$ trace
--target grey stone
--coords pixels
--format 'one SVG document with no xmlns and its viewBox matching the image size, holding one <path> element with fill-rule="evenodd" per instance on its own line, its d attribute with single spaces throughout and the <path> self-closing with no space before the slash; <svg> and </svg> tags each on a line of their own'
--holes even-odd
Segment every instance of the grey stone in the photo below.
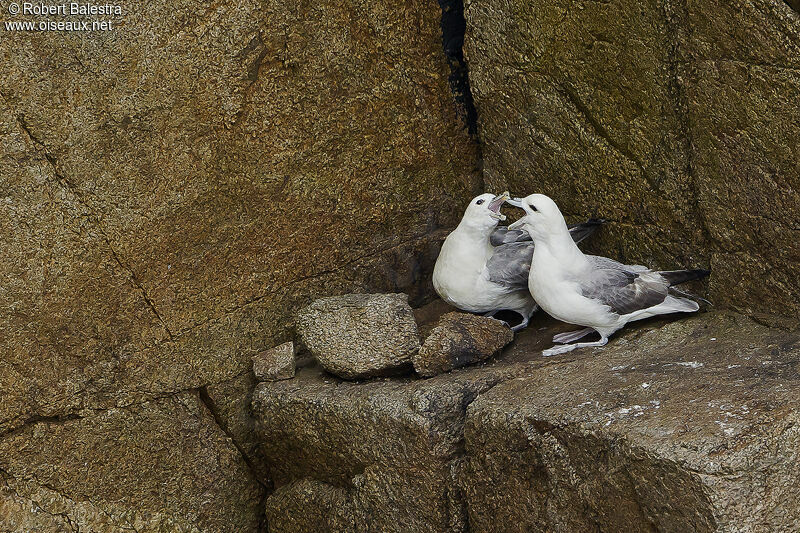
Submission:
<svg viewBox="0 0 800 533">
<path fill-rule="evenodd" d="M 319 299 L 297 313 L 297 331 L 300 341 L 315 357 L 326 370 L 338 376 L 349 379 L 365 378 L 399 371 L 410 367 L 412 355 L 418 351 L 420 345 L 416 322 L 406 294 L 350 294 L 341 296 Z"/>
<path fill-rule="evenodd" d="M 430 377 L 453 369 L 489 359 L 498 353 L 513 340 L 514 334 L 507 325 L 500 321 L 492 318 L 457 312 L 451 312 L 441 317 L 437 324 L 428 335 L 418 353 L 413 356 L 414 370 L 423 377 Z"/>
<path fill-rule="evenodd" d="M 294 342 L 290 341 L 264 351 L 252 357 L 253 365 L 253 371 L 256 377 L 260 381 L 272 381 L 292 378 L 295 374 L 295 347 Z"/>
</svg>

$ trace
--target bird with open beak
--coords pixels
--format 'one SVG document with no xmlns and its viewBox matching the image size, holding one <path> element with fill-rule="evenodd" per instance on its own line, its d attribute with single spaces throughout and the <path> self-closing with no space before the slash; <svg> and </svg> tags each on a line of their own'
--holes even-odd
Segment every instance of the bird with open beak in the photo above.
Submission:
<svg viewBox="0 0 800 533">
<path fill-rule="evenodd" d="M 528 276 L 534 244 L 525 231 L 510 231 L 505 227 L 498 228 L 498 223 L 506 218 L 499 210 L 510 197 L 508 191 L 498 195 L 487 193 L 474 197 L 467 207 L 457 228 L 448 235 L 443 244 L 434 268 L 433 283 L 435 290 L 444 301 L 462 310 L 492 316 L 500 310 L 512 311 L 522 316 L 522 322 L 511 329 L 517 331 L 526 327 L 537 306 L 528 289 Z M 602 221 L 592 219 L 570 230 L 575 240 L 581 240 L 595 231 Z"/>
<path fill-rule="evenodd" d="M 629 322 L 663 314 L 698 311 L 700 305 L 672 286 L 688 281 L 700 279 L 708 275 L 710 271 L 701 269 L 666 271 L 655 271 L 640 265 L 626 265 L 605 257 L 583 254 L 571 238 L 563 216 L 553 199 L 541 194 L 533 194 L 523 198 L 515 198 L 508 203 L 524 210 L 526 215 L 508 227 L 513 230 L 525 230 L 532 238 L 535 244 L 529 271 L 528 287 L 531 295 L 548 314 L 561 321 L 586 327 L 582 330 L 555 335 L 553 341 L 564 345 L 542 351 L 545 356 L 555 355 L 583 347 L 598 347 L 606 344 L 609 336 Z M 580 339 L 594 332 L 600 333 L 600 341 L 566 344 Z"/>
</svg>

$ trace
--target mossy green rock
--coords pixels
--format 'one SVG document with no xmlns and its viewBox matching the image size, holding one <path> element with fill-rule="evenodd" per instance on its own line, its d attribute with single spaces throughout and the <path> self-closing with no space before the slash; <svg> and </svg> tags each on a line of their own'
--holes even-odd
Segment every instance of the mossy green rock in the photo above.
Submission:
<svg viewBox="0 0 800 533">
<path fill-rule="evenodd" d="M 522 195 L 540 191 L 553 197 L 568 217 L 602 216 L 613 221 L 589 247 L 622 260 L 664 268 L 711 267 L 706 295 L 719 306 L 728 306 L 776 323 L 797 321 L 800 316 L 800 249 L 797 245 L 800 215 L 800 174 L 798 144 L 800 130 L 800 15 L 786 3 L 754 0 L 679 2 L 578 2 L 525 0 L 466 2 L 466 51 L 470 66 L 470 80 L 478 110 L 488 188 Z"/>
</svg>

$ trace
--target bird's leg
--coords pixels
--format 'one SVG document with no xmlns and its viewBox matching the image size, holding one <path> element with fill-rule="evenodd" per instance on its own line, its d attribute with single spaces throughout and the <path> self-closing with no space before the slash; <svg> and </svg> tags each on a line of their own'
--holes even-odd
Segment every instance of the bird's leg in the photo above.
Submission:
<svg viewBox="0 0 800 533">
<path fill-rule="evenodd" d="M 566 353 L 579 348 L 598 347 L 604 346 L 608 341 L 607 337 L 601 335 L 601 339 L 599 341 L 593 342 L 569 344 L 555 347 L 542 351 L 543 356 L 547 357 Z"/>
<path fill-rule="evenodd" d="M 492 317 L 500 311 L 499 309 L 495 309 L 497 310 L 490 311 L 483 313 L 483 316 L 490 317 Z"/>
<path fill-rule="evenodd" d="M 553 343 L 564 344 L 578 340 L 594 332 L 595 330 L 591 328 L 586 328 L 581 330 L 562 333 L 558 334 L 553 337 Z"/>
<path fill-rule="evenodd" d="M 523 329 L 528 326 L 529 322 L 529 317 L 522 315 L 523 319 L 521 323 L 511 328 L 512 332 L 516 333 L 517 332 Z"/>
</svg>

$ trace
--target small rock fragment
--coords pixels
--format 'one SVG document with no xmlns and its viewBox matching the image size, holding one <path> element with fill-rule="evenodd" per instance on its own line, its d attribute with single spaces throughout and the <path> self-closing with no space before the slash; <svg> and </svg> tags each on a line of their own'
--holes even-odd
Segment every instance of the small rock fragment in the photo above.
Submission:
<svg viewBox="0 0 800 533">
<path fill-rule="evenodd" d="M 253 367 L 253 371 L 258 381 L 275 381 L 294 378 L 295 372 L 295 358 L 296 350 L 293 342 L 290 341 L 262 352 L 252 357 Z"/>
<path fill-rule="evenodd" d="M 513 332 L 502 322 L 492 318 L 451 311 L 442 317 L 426 339 L 418 353 L 413 358 L 413 364 L 417 373 L 424 377 L 431 377 L 450 370 L 488 359 L 496 354 L 513 340 Z"/>
<path fill-rule="evenodd" d="M 297 318 L 297 332 L 300 340 L 327 371 L 346 379 L 356 379 L 389 374 L 410 366 L 412 355 L 418 351 L 420 345 L 417 327 L 412 310 L 408 304 L 408 296 L 404 294 L 350 294 L 341 296 L 324 298 L 317 300 L 299 312 Z"/>
</svg>

